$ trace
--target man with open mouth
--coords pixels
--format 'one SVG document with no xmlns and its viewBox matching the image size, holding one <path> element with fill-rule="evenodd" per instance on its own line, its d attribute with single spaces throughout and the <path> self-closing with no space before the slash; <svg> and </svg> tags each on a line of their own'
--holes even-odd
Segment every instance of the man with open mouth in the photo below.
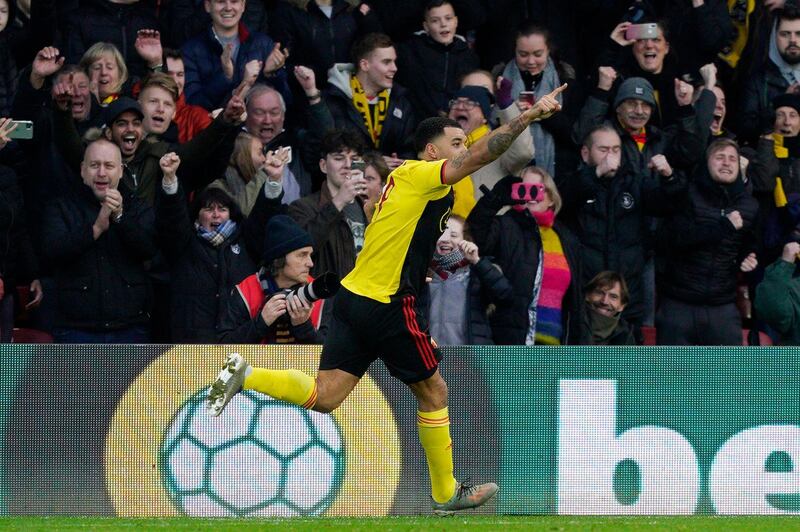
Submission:
<svg viewBox="0 0 800 532">
<path fill-rule="evenodd" d="M 509 149 L 497 159 L 453 186 L 455 198 L 453 214 L 466 218 L 478 199 L 483 195 L 481 185 L 491 189 L 502 178 L 507 175 L 517 175 L 534 157 L 534 142 L 530 131 L 524 131 L 516 138 Z M 459 123 L 467 135 L 467 145 L 470 146 L 491 131 L 492 102 L 493 98 L 487 89 L 481 86 L 464 86 L 455 93 L 453 98 L 449 103 L 448 117 Z M 506 84 L 503 92 L 507 93 L 507 98 L 497 110 L 499 120 L 503 125 L 520 114 L 510 95 L 510 84 Z"/>
<path fill-rule="evenodd" d="M 762 135 L 757 146 L 756 153 L 747 169 L 747 176 L 752 182 L 754 193 L 763 199 L 760 203 L 760 219 L 764 220 L 763 227 L 763 263 L 771 263 L 781 255 L 783 245 L 788 241 L 795 241 L 800 221 L 798 210 L 800 203 L 800 94 L 780 94 L 771 102 L 776 111 L 772 132 Z"/>
<path fill-rule="evenodd" d="M 174 145 L 160 138 L 169 126 L 175 111 L 175 103 L 178 98 L 177 85 L 169 75 L 156 73 L 143 80 L 139 100 L 145 102 L 144 108 L 139 102 L 127 97 L 122 97 L 110 104 L 103 113 L 103 134 L 120 148 L 124 165 L 123 181 L 151 206 L 154 201 L 156 184 L 161 176 L 159 160 L 166 153 L 173 151 L 182 159 L 182 182 L 188 191 L 199 189 L 223 174 L 231 154 L 244 110 L 244 103 L 240 95 L 235 94 L 229 101 L 225 109 L 208 127 L 187 143 Z M 81 155 L 80 138 L 73 122 L 69 118 L 70 99 L 62 97 L 58 100 L 58 106 L 61 111 L 56 113 L 55 128 L 60 150 L 70 164 L 77 169 Z"/>
</svg>

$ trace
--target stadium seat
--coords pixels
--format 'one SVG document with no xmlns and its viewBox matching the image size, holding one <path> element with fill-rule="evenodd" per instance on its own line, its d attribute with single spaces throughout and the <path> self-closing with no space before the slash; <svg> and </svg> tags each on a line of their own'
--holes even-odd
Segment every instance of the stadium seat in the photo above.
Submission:
<svg viewBox="0 0 800 532">
<path fill-rule="evenodd" d="M 764 331 L 759 331 L 759 346 L 770 346 L 774 345 L 772 340 Z M 743 341 L 742 345 L 746 346 L 750 345 L 748 342 L 750 331 L 750 329 L 743 329 L 742 331 Z"/>
<path fill-rule="evenodd" d="M 648 346 L 656 346 L 656 327 L 642 326 L 641 329 L 643 340 L 643 345 Z"/>
<path fill-rule="evenodd" d="M 40 344 L 53 343 L 54 340 L 52 335 L 46 332 L 40 330 L 28 328 L 15 328 L 13 334 L 12 343 L 23 343 Z"/>
<path fill-rule="evenodd" d="M 30 300 L 29 285 L 16 285 L 15 318 L 15 323 L 21 323 L 25 324 L 30 318 L 29 313 L 26 306 Z"/>
</svg>

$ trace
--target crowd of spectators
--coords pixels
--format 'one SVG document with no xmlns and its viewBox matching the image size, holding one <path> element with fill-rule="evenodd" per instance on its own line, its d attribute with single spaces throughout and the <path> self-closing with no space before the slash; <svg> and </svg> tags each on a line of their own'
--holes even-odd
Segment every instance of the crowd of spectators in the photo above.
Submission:
<svg viewBox="0 0 800 532">
<path fill-rule="evenodd" d="M 325 335 L 332 305 L 287 297 L 287 292 L 330 271 L 340 278 L 352 270 L 393 169 L 417 157 L 412 134 L 422 118 L 447 115 L 463 127 L 470 145 L 565 82 L 561 112 L 531 125 L 500 158 L 453 187 L 454 210 L 438 243 L 419 304 L 437 344 L 632 345 L 654 340 L 658 345 L 729 345 L 800 342 L 800 282 L 796 263 L 800 249 L 800 5 L 793 0 L 626 0 L 563 2 L 543 0 L 0 0 L 0 342 L 12 341 L 15 316 L 63 343 L 319 343 Z"/>
</svg>

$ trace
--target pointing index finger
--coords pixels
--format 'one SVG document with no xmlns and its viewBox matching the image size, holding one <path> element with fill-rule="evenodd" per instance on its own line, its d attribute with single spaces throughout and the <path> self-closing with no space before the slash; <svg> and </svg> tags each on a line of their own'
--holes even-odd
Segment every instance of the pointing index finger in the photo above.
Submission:
<svg viewBox="0 0 800 532">
<path fill-rule="evenodd" d="M 559 87 L 552 91 L 549 95 L 550 96 L 554 97 L 563 92 L 569 86 L 566 82 Z"/>
</svg>

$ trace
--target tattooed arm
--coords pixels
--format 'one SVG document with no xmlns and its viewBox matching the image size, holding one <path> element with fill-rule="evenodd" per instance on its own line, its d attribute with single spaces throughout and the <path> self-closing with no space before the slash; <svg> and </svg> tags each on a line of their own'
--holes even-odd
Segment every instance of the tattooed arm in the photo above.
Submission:
<svg viewBox="0 0 800 532">
<path fill-rule="evenodd" d="M 513 142 L 533 121 L 547 118 L 561 109 L 561 104 L 556 100 L 557 95 L 565 90 L 568 85 L 564 84 L 542 98 L 532 107 L 508 123 L 487 134 L 465 151 L 447 161 L 444 172 L 444 181 L 451 185 L 492 162 L 510 147 Z"/>
</svg>

